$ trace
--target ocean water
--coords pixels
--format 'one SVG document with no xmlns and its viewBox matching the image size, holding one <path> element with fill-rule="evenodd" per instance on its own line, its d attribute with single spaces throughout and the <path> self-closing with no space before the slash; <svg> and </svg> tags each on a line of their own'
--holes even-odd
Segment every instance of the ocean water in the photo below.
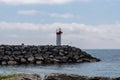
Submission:
<svg viewBox="0 0 120 80">
<path fill-rule="evenodd" d="M 0 66 L 0 74 L 2 75 L 6 74 L 23 73 L 27 73 L 31 74 L 35 73 L 39 74 L 43 77 L 45 74 L 52 73 L 62 73 L 75 74 L 87 76 L 96 76 L 113 77 L 120 77 L 120 50 L 114 49 L 113 50 L 107 49 L 109 50 L 105 49 L 92 49 L 88 50 L 83 50 L 85 51 L 93 56 L 94 56 L 101 59 L 103 61 L 90 63 L 86 63 L 78 64 L 80 63 L 74 64 L 69 64 L 53 65 L 15 65 L 11 66 L 13 65 L 5 66 Z"/>
</svg>

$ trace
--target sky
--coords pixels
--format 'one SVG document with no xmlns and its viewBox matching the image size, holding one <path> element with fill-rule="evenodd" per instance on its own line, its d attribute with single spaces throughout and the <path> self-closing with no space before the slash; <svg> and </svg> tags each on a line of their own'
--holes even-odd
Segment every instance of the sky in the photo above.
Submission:
<svg viewBox="0 0 120 80">
<path fill-rule="evenodd" d="M 82 49 L 120 49 L 120 0 L 0 0 L 0 44 L 10 44 L 8 45 L 14 44 L 14 45 L 23 43 L 27 45 L 56 45 L 56 29 L 61 28 L 63 32 L 62 37 L 62 45 L 69 45 L 81 48 Z"/>
</svg>

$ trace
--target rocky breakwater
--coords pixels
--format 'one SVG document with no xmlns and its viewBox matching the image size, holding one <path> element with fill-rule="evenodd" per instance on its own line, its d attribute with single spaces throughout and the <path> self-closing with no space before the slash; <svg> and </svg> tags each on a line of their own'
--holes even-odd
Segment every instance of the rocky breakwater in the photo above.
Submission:
<svg viewBox="0 0 120 80">
<path fill-rule="evenodd" d="M 12 64 L 48 64 L 65 63 L 74 63 L 91 62 L 96 62 L 101 60 L 99 59 L 95 58 L 78 48 L 69 46 L 68 45 L 60 46 L 45 45 L 45 46 L 40 45 L 36 46 L 32 45 L 0 45 L 0 63 L 1 65 L 5 64 L 3 65 Z"/>
</svg>

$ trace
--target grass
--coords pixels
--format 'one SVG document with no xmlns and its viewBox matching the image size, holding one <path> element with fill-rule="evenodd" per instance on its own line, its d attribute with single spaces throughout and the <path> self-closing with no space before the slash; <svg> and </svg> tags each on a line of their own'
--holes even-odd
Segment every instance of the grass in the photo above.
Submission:
<svg viewBox="0 0 120 80">
<path fill-rule="evenodd" d="M 11 75 L 0 76 L 0 80 L 5 79 L 11 78 L 15 76 L 17 74 L 9 74 Z"/>
</svg>

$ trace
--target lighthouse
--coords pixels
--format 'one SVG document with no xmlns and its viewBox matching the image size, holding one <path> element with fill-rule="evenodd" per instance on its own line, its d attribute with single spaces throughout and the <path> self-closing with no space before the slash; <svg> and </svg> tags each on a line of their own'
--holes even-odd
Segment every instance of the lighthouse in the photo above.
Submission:
<svg viewBox="0 0 120 80">
<path fill-rule="evenodd" d="M 57 46 L 61 46 L 61 35 L 63 32 L 62 33 L 61 28 L 60 28 L 56 30 L 56 44 Z"/>
</svg>

